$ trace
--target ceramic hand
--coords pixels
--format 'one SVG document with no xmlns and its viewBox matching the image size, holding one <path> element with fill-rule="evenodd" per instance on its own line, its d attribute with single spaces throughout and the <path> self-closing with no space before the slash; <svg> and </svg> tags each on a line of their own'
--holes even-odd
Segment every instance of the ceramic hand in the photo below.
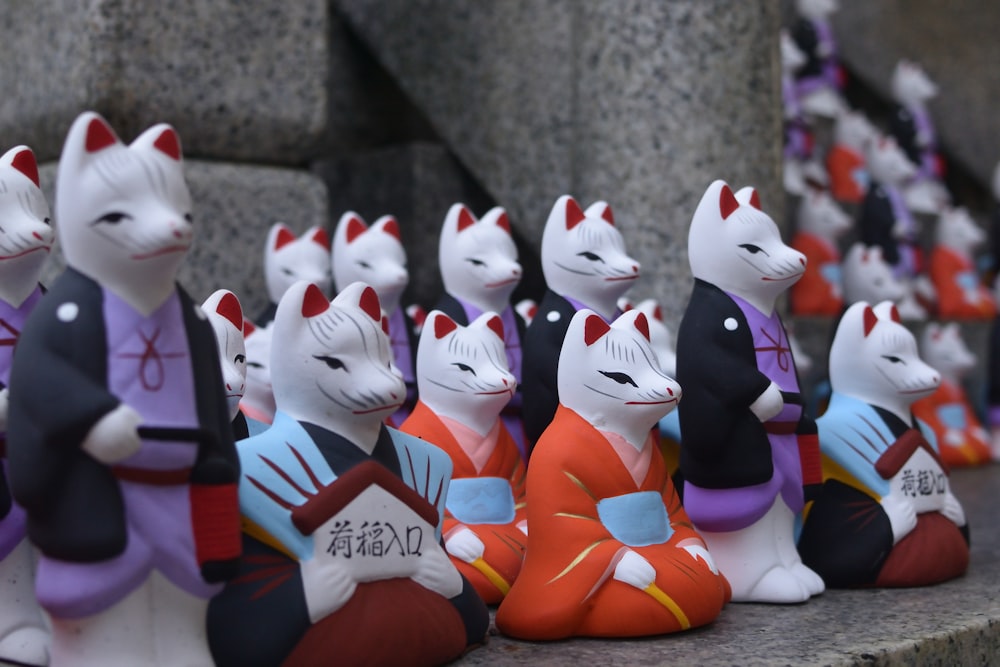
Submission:
<svg viewBox="0 0 1000 667">
<path fill-rule="evenodd" d="M 897 498 L 893 493 L 882 498 L 881 504 L 889 519 L 893 537 L 893 543 L 896 544 L 914 529 L 917 523 L 915 508 L 909 501 Z"/>
<path fill-rule="evenodd" d="M 315 623 L 340 609 L 353 595 L 357 585 L 346 569 L 325 553 L 315 553 L 307 560 L 300 561 L 300 568 L 307 609 L 311 622 Z"/>
<path fill-rule="evenodd" d="M 467 563 L 471 563 L 484 555 L 485 550 L 485 546 L 481 539 L 466 527 L 463 526 L 451 532 L 450 536 L 445 538 L 445 548 L 449 554 Z"/>
<path fill-rule="evenodd" d="M 526 537 L 528 534 L 528 525 L 526 520 L 523 520 L 517 523 L 517 527 Z"/>
<path fill-rule="evenodd" d="M 760 422 L 765 422 L 772 418 L 780 413 L 784 405 L 780 389 L 777 384 L 771 382 L 768 386 L 749 407 Z"/>
<path fill-rule="evenodd" d="M 949 428 L 945 430 L 944 442 L 953 447 L 959 447 L 963 445 L 965 440 L 963 432 L 959 429 Z"/>
<path fill-rule="evenodd" d="M 697 544 L 677 545 L 683 549 L 696 561 L 700 559 L 705 563 L 714 574 L 718 575 L 719 571 L 710 553 L 704 546 Z"/>
<path fill-rule="evenodd" d="M 627 550 L 615 568 L 613 578 L 623 582 L 641 590 L 648 588 L 655 580 L 656 572 L 652 565 L 643 557 L 634 551 Z"/>
<path fill-rule="evenodd" d="M 90 430 L 80 447 L 98 461 L 107 465 L 115 464 L 135 454 L 141 448 L 141 441 L 136 428 L 143 422 L 139 413 L 125 403 L 121 403 L 114 409 L 102 417 Z"/>
<path fill-rule="evenodd" d="M 960 527 L 966 525 L 966 519 L 963 508 L 958 500 L 949 490 L 944 497 L 944 503 L 941 512 L 944 516 Z"/>
<path fill-rule="evenodd" d="M 463 579 L 443 549 L 433 548 L 422 553 L 417 571 L 411 578 L 417 583 L 449 599 L 461 593 L 463 586 Z"/>
</svg>

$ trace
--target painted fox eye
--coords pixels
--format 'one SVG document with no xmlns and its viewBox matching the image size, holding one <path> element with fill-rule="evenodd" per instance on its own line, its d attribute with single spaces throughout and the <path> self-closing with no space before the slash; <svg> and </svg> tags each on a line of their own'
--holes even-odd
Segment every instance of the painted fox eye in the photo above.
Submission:
<svg viewBox="0 0 1000 667">
<path fill-rule="evenodd" d="M 457 362 L 453 362 L 452 366 L 453 365 L 457 367 L 461 370 L 465 372 L 471 372 L 475 377 L 476 374 L 473 368 L 463 363 Z"/>
<path fill-rule="evenodd" d="M 748 243 L 742 244 L 739 247 L 746 250 L 751 254 L 756 254 L 760 252 L 764 252 L 762 248 L 754 244 Z"/>
<path fill-rule="evenodd" d="M 486 263 L 481 260 L 474 258 L 467 258 L 466 261 L 477 267 L 486 266 Z"/>
<path fill-rule="evenodd" d="M 248 361 L 247 364 L 248 367 L 257 369 L 261 369 L 265 367 L 264 364 L 260 363 L 261 362 Z"/>
<path fill-rule="evenodd" d="M 237 354 L 234 359 L 234 363 L 245 363 L 246 359 L 245 355 L 241 354 Z"/>
<path fill-rule="evenodd" d="M 44 217 L 44 223 L 51 226 L 51 219 L 50 217 L 46 217 L 45 219 Z"/>
<path fill-rule="evenodd" d="M 577 256 L 581 256 L 590 261 L 599 261 L 603 263 L 603 259 L 598 255 L 592 252 L 588 251 L 584 251 L 577 254 Z"/>
<path fill-rule="evenodd" d="M 637 384 L 635 382 L 628 374 L 621 372 L 613 372 L 599 371 L 599 373 L 609 378 L 622 385 L 629 384 L 637 388 Z"/>
<path fill-rule="evenodd" d="M 896 356 L 892 355 L 882 355 L 882 359 L 883 358 L 894 364 L 899 363 L 904 363 L 902 359 Z"/>
<path fill-rule="evenodd" d="M 187 213 L 183 216 L 185 221 L 189 224 L 193 224 L 193 218 L 191 214 Z"/>
<path fill-rule="evenodd" d="M 294 276 L 295 274 L 291 269 L 284 267 L 281 268 L 281 273 L 288 276 Z"/>
<path fill-rule="evenodd" d="M 366 269 L 370 269 L 372 268 L 371 264 L 365 261 L 361 260 L 360 259 L 357 263 L 360 267 Z"/>
<path fill-rule="evenodd" d="M 314 358 L 325 363 L 329 369 L 335 370 L 342 369 L 346 371 L 346 367 L 342 361 L 335 357 L 332 357 L 320 355 L 314 355 Z"/>
<path fill-rule="evenodd" d="M 119 223 L 126 219 L 131 220 L 132 218 L 128 214 L 120 212 L 110 212 L 105 214 L 92 223 L 93 224 L 105 223 L 114 225 Z"/>
</svg>

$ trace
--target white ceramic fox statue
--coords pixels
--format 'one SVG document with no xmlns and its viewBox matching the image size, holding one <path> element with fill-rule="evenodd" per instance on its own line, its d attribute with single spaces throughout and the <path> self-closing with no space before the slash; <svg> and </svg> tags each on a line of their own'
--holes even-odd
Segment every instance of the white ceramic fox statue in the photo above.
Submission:
<svg viewBox="0 0 1000 667">
<path fill-rule="evenodd" d="M 264 274 L 270 303 L 266 309 L 258 315 L 255 321 L 258 326 L 266 326 L 272 321 L 277 304 L 286 290 L 295 282 L 304 280 L 315 283 L 327 294 L 331 286 L 329 259 L 330 240 L 327 232 L 319 226 L 310 227 L 302 235 L 297 237 L 291 228 L 283 222 L 276 222 L 271 226 L 266 240 L 264 259 Z"/>
<path fill-rule="evenodd" d="M 788 338 L 775 307 L 775 300 L 801 277 L 806 267 L 805 256 L 783 243 L 776 225 L 761 209 L 757 193 L 748 187 L 735 194 L 722 180 L 711 183 L 693 215 L 688 238 L 688 250 L 695 286 L 678 332 L 677 373 L 686 395 L 679 408 L 682 439 L 680 468 L 685 480 L 685 507 L 733 589 L 733 600 L 792 603 L 804 601 L 824 590 L 822 579 L 801 563 L 793 539 L 794 515 L 804 508 L 804 488 L 820 482 L 818 445 L 812 420 L 803 412 L 796 369 Z"/>
</svg>

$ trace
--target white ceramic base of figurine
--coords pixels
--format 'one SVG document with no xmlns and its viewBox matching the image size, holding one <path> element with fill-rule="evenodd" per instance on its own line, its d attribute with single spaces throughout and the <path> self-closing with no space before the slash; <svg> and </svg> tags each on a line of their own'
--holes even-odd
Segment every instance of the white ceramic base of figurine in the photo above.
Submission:
<svg viewBox="0 0 1000 667">
<path fill-rule="evenodd" d="M 717 565 L 732 586 L 732 602 L 760 602 L 786 604 L 800 603 L 826 590 L 820 575 L 803 565 L 796 549 L 794 539 L 794 515 L 779 495 L 771 508 L 758 522 L 744 529 L 728 532 L 716 532 L 700 531 Z"/>
<path fill-rule="evenodd" d="M 175 586 L 155 570 L 141 586 L 108 610 L 82 619 L 52 619 L 52 664 L 64 667 L 203 667 L 214 666 L 206 639 L 206 613 L 208 601 L 191 595 Z"/>
<path fill-rule="evenodd" d="M 8 660 L 27 665 L 48 665 L 50 637 L 46 617 L 35 600 L 34 579 L 35 559 L 33 549 L 28 540 L 23 540 L 0 564 L 0 661 Z"/>
</svg>

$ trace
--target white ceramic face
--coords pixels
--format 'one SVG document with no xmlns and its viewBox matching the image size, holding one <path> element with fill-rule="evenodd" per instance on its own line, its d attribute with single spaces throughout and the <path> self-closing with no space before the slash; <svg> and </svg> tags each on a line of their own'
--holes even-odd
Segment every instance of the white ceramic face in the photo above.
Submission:
<svg viewBox="0 0 1000 667">
<path fill-rule="evenodd" d="M 222 370 L 224 385 L 231 419 L 235 418 L 245 391 L 247 375 L 246 347 L 244 339 L 242 309 L 236 296 L 228 290 L 217 290 L 201 305 L 216 337 Z"/>
<path fill-rule="evenodd" d="M 43 265 L 50 252 L 54 239 L 49 208 L 39 186 L 37 166 L 32 151 L 25 146 L 17 146 L 0 156 L 0 280 L 7 284 L 13 281 L 19 281 L 32 288 L 37 282 Z"/>
<path fill-rule="evenodd" d="M 342 216 L 335 231 L 332 252 L 333 277 L 338 291 L 352 283 L 360 281 L 374 288 L 385 311 L 390 314 L 398 308 L 399 300 L 408 283 L 409 277 L 405 250 L 401 242 L 398 222 L 391 216 L 382 216 L 369 228 L 356 213 L 348 212 Z"/>
<path fill-rule="evenodd" d="M 512 292 L 520 282 L 522 271 L 505 212 L 501 207 L 493 208 L 478 222 L 462 204 L 455 204 L 449 211 L 442 228 L 439 246 L 439 265 L 445 290 L 456 298 L 470 302 L 484 310 L 498 311 L 508 303 Z"/>
<path fill-rule="evenodd" d="M 279 222 L 271 226 L 266 244 L 264 265 L 268 294 L 273 303 L 277 303 L 288 288 L 297 281 L 304 281 L 314 283 L 326 294 L 330 293 L 331 279 L 328 257 L 329 253 L 329 241 L 326 232 L 318 227 L 309 228 L 301 237 L 296 237 L 289 227 Z"/>
</svg>

